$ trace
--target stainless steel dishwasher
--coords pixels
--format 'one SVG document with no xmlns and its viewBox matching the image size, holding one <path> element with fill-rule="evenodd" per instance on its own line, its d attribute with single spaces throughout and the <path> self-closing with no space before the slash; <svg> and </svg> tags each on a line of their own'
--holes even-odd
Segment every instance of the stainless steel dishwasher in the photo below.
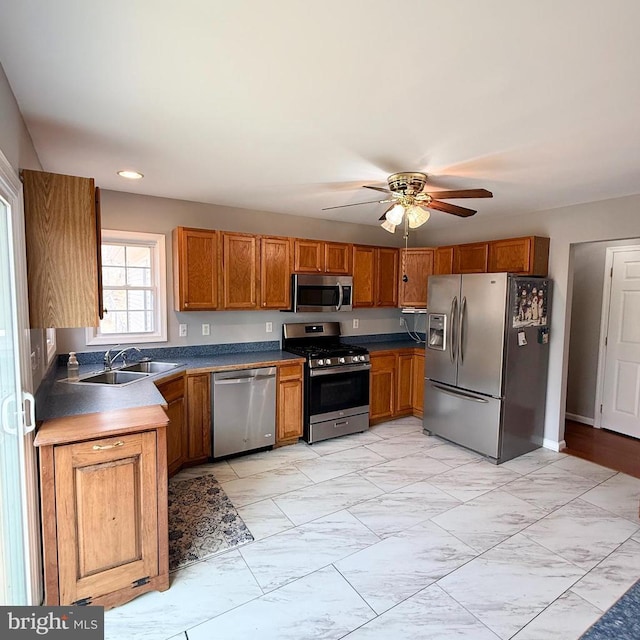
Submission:
<svg viewBox="0 0 640 640">
<path fill-rule="evenodd" d="M 276 412 L 276 366 L 227 372 L 211 373 L 211 377 L 213 391 L 211 401 L 213 456 L 215 458 L 269 446 L 275 444 Z"/>
</svg>

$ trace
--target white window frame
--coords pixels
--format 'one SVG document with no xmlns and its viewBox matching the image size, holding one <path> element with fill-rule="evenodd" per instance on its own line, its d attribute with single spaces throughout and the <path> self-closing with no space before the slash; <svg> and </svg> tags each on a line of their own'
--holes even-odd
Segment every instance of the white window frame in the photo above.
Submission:
<svg viewBox="0 0 640 640">
<path fill-rule="evenodd" d="M 165 235 L 151 233 L 101 229 L 102 243 L 107 242 L 144 245 L 152 248 L 152 263 L 151 268 L 153 284 L 157 292 L 157 302 L 155 312 L 155 324 L 156 330 L 152 333 L 136 333 L 102 334 L 99 327 L 86 329 L 86 345 L 93 345 L 133 344 L 163 342 L 167 342 L 167 302 L 166 279 L 166 248 Z"/>
</svg>

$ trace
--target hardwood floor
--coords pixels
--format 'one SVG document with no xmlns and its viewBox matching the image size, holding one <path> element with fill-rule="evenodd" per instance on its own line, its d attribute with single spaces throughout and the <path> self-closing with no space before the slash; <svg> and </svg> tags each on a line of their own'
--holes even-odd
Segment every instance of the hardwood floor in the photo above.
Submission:
<svg viewBox="0 0 640 640">
<path fill-rule="evenodd" d="M 640 479 L 640 440 L 603 429 L 598 429 L 570 420 L 566 420 L 565 427 L 565 440 L 567 447 L 563 452 L 583 458 L 609 468 L 617 470 Z"/>
</svg>

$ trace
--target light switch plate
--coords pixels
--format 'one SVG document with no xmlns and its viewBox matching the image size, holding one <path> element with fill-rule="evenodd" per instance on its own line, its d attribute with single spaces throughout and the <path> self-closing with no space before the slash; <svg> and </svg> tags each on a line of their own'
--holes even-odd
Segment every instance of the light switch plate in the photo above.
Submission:
<svg viewBox="0 0 640 640">
<path fill-rule="evenodd" d="M 271 333 L 273 330 L 273 323 L 271 322 L 266 322 L 266 331 L 267 333 Z"/>
<path fill-rule="evenodd" d="M 354 329 L 358 329 L 359 327 L 359 319 L 353 319 L 353 323 L 352 325 Z"/>
<path fill-rule="evenodd" d="M 187 335 L 187 324 L 185 324 L 181 323 L 180 325 L 179 323 L 179 336 L 182 337 L 186 337 Z"/>
<path fill-rule="evenodd" d="M 210 335 L 210 324 L 206 323 L 203 323 L 202 326 L 202 334 L 203 336 L 207 336 Z"/>
</svg>

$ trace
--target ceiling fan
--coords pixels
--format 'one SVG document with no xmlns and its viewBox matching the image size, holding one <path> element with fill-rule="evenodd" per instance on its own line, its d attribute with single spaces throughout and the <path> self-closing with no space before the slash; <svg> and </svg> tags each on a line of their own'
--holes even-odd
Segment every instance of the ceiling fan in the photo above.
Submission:
<svg viewBox="0 0 640 640">
<path fill-rule="evenodd" d="M 375 190 L 390 195 L 387 199 L 357 203 L 325 208 L 324 210 L 374 203 L 392 203 L 379 219 L 382 223 L 382 227 L 391 233 L 395 232 L 396 227 L 405 220 L 405 235 L 409 228 L 417 228 L 426 222 L 430 216 L 429 209 L 434 209 L 462 217 L 469 217 L 475 214 L 476 210 L 447 203 L 440 200 L 464 198 L 490 198 L 494 195 L 486 189 L 451 190 L 428 192 L 424 191 L 428 176 L 419 172 L 399 172 L 388 176 L 388 189 L 364 184 L 364 188 Z"/>
</svg>

